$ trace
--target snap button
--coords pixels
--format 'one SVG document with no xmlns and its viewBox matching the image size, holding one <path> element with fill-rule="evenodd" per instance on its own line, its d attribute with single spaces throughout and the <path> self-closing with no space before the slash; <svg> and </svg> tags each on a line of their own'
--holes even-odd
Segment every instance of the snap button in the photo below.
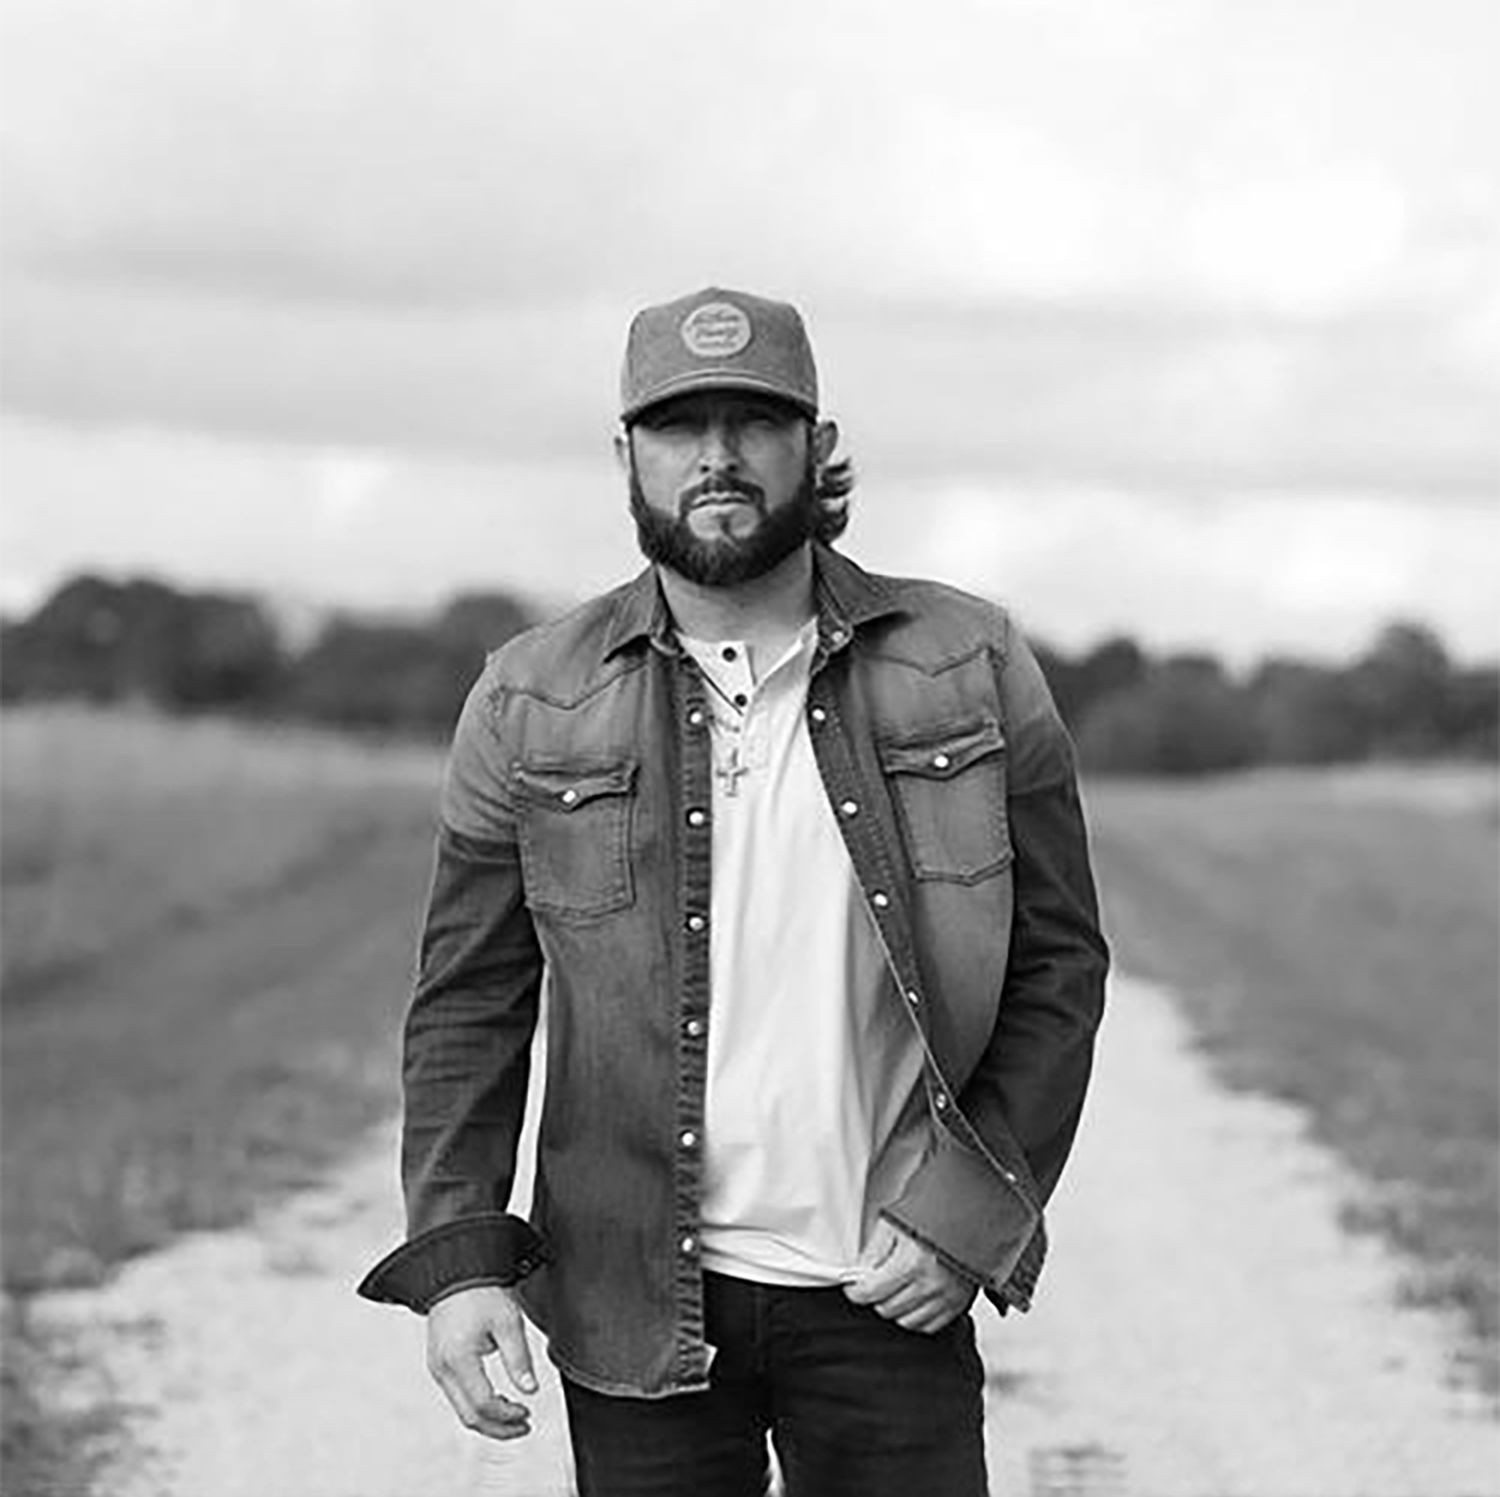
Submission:
<svg viewBox="0 0 1500 1497">
<path fill-rule="evenodd" d="M 827 712 L 825 708 L 815 705 L 810 710 L 810 716 L 813 722 L 820 725 L 827 721 Z"/>
<path fill-rule="evenodd" d="M 746 694 L 741 692 L 734 695 L 732 699 L 733 705 L 742 709 L 748 705 L 749 698 Z"/>
<path fill-rule="evenodd" d="M 920 1005 L 920 995 L 915 989 L 907 991 L 905 995 L 910 1005 L 914 1007 Z"/>
<path fill-rule="evenodd" d="M 568 788 L 560 793 L 560 799 L 563 804 L 571 806 L 576 803 L 579 797 L 576 789 Z"/>
<path fill-rule="evenodd" d="M 691 1234 L 687 1234 L 682 1237 L 679 1244 L 679 1250 L 684 1255 L 690 1255 L 695 1252 L 697 1245 L 697 1240 L 695 1236 Z"/>
<path fill-rule="evenodd" d="M 933 1099 L 936 1110 L 940 1111 L 945 1111 L 949 1104 L 949 1100 L 946 1094 L 942 1092 L 937 1092 Z"/>
<path fill-rule="evenodd" d="M 889 896 L 882 891 L 877 890 L 871 896 L 871 902 L 878 909 L 886 909 L 890 903 Z"/>
<path fill-rule="evenodd" d="M 691 1129 L 682 1131 L 679 1138 L 680 1144 L 685 1148 L 691 1148 L 695 1146 L 697 1142 L 697 1134 Z"/>
<path fill-rule="evenodd" d="M 687 812 L 687 820 L 689 825 L 695 827 L 701 827 L 707 822 L 707 814 L 702 809 L 694 808 Z"/>
<path fill-rule="evenodd" d="M 706 920 L 703 915 L 695 913 L 688 916 L 686 923 L 689 930 L 695 932 L 701 932 L 706 926 Z"/>
<path fill-rule="evenodd" d="M 704 1034 L 706 1026 L 701 1019 L 694 1017 L 688 1019 L 685 1023 L 685 1031 L 691 1038 L 699 1038 Z"/>
<path fill-rule="evenodd" d="M 933 766 L 940 770 L 944 770 L 950 767 L 952 761 L 949 755 L 945 753 L 939 753 L 933 756 L 932 762 Z"/>
<path fill-rule="evenodd" d="M 842 815 L 846 817 L 853 817 L 858 813 L 859 807 L 857 802 L 851 799 L 847 799 L 841 802 L 839 809 Z"/>
<path fill-rule="evenodd" d="M 701 709 L 693 708 L 688 715 L 688 722 L 692 727 L 701 727 L 705 721 L 705 715 Z"/>
<path fill-rule="evenodd" d="M 733 646 L 723 646 L 721 653 L 723 659 L 728 662 L 734 662 L 738 657 L 738 650 Z"/>
</svg>

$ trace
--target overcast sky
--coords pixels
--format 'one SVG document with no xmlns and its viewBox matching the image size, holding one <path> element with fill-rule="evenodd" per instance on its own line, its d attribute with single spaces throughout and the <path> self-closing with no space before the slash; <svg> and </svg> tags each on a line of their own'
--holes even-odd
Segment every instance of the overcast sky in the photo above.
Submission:
<svg viewBox="0 0 1500 1497">
<path fill-rule="evenodd" d="M 862 483 L 847 549 L 876 567 L 929 572 L 1016 602 L 1029 625 L 1069 646 L 1127 627 L 1158 643 L 1342 653 L 1395 613 L 1426 615 L 1467 655 L 1500 650 L 1500 269 L 1500 7 L 1487 0 L 895 0 L 600 4 L 314 0 L 10 0 L 4 12 L 4 490 L 0 600 L 19 605 L 83 565 L 258 587 L 309 600 L 420 604 L 461 585 L 512 584 L 552 599 L 610 583 L 637 565 L 608 446 L 623 330 L 637 305 L 713 282 L 789 297 L 802 305 Z"/>
</svg>

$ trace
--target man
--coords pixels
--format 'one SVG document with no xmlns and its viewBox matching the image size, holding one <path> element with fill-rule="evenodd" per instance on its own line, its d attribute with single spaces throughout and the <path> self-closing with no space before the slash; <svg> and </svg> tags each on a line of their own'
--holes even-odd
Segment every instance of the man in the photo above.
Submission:
<svg viewBox="0 0 1500 1497">
<path fill-rule="evenodd" d="M 526 1406 L 493 1390 L 480 1359 L 495 1350 L 520 1393 L 536 1388 L 522 1312 L 541 1327 L 562 1375 L 582 1497 L 763 1492 L 771 1440 L 790 1496 L 985 1493 L 981 1371 L 968 1310 L 980 1289 L 1003 1311 L 1027 1307 L 1046 1251 L 1041 1212 L 1069 1152 L 1084 1101 L 1106 967 L 1070 745 L 1029 648 L 1000 609 L 941 585 L 870 576 L 834 550 L 853 477 L 820 410 L 813 357 L 800 315 L 789 305 L 713 288 L 639 313 L 627 338 L 617 448 L 647 569 L 633 581 L 492 655 L 460 718 L 443 793 L 434 882 L 406 1032 L 404 1164 L 410 1239 L 373 1270 L 360 1291 L 427 1314 L 430 1368 L 465 1424 L 502 1440 L 528 1432 Z M 507 1214 L 544 973 L 547 981 L 546 1082 L 530 1222 Z"/>
</svg>

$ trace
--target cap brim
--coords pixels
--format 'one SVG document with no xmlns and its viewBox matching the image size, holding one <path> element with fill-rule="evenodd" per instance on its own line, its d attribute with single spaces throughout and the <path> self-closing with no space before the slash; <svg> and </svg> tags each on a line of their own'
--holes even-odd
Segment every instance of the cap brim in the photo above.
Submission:
<svg viewBox="0 0 1500 1497">
<path fill-rule="evenodd" d="M 806 396 L 777 383 L 743 370 L 731 368 L 695 370 L 664 382 L 641 394 L 621 411 L 621 420 L 629 423 L 651 408 L 681 395 L 708 390 L 731 390 L 769 395 L 795 408 L 810 417 L 817 417 L 817 407 Z"/>
</svg>

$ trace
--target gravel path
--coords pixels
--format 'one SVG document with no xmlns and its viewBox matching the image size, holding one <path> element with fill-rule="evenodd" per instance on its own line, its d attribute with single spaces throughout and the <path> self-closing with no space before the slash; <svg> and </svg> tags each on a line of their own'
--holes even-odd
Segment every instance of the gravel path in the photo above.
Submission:
<svg viewBox="0 0 1500 1497">
<path fill-rule="evenodd" d="M 1055 1252 L 1035 1309 L 1027 1317 L 980 1315 L 991 1380 L 989 1432 L 994 1492 L 1009 1497 L 1494 1497 L 1500 1490 L 1500 1425 L 1479 1398 L 1450 1385 L 1447 1362 L 1458 1328 L 1430 1312 L 1394 1308 L 1397 1266 L 1372 1239 L 1341 1234 L 1336 1211 L 1358 1188 L 1330 1156 L 1305 1141 L 1296 1112 L 1261 1098 L 1227 1094 L 1213 1083 L 1173 1005 L 1155 988 L 1118 980 L 1078 1152 L 1053 1208 Z M 38 1313 L 76 1337 L 88 1374 L 74 1373 L 63 1393 L 78 1404 L 110 1395 L 126 1400 L 138 1452 L 116 1456 L 105 1485 L 113 1497 L 465 1497 L 473 1492 L 542 1497 L 567 1491 L 566 1443 L 555 1382 L 544 1389 L 531 1439 L 502 1446 L 474 1438 L 455 1423 L 423 1369 L 421 1321 L 405 1312 L 363 1305 L 350 1291 L 360 1272 L 397 1237 L 393 1134 L 387 1129 L 328 1186 L 267 1214 L 249 1231 L 192 1237 L 129 1266 L 103 1291 L 50 1295 Z"/>
</svg>

